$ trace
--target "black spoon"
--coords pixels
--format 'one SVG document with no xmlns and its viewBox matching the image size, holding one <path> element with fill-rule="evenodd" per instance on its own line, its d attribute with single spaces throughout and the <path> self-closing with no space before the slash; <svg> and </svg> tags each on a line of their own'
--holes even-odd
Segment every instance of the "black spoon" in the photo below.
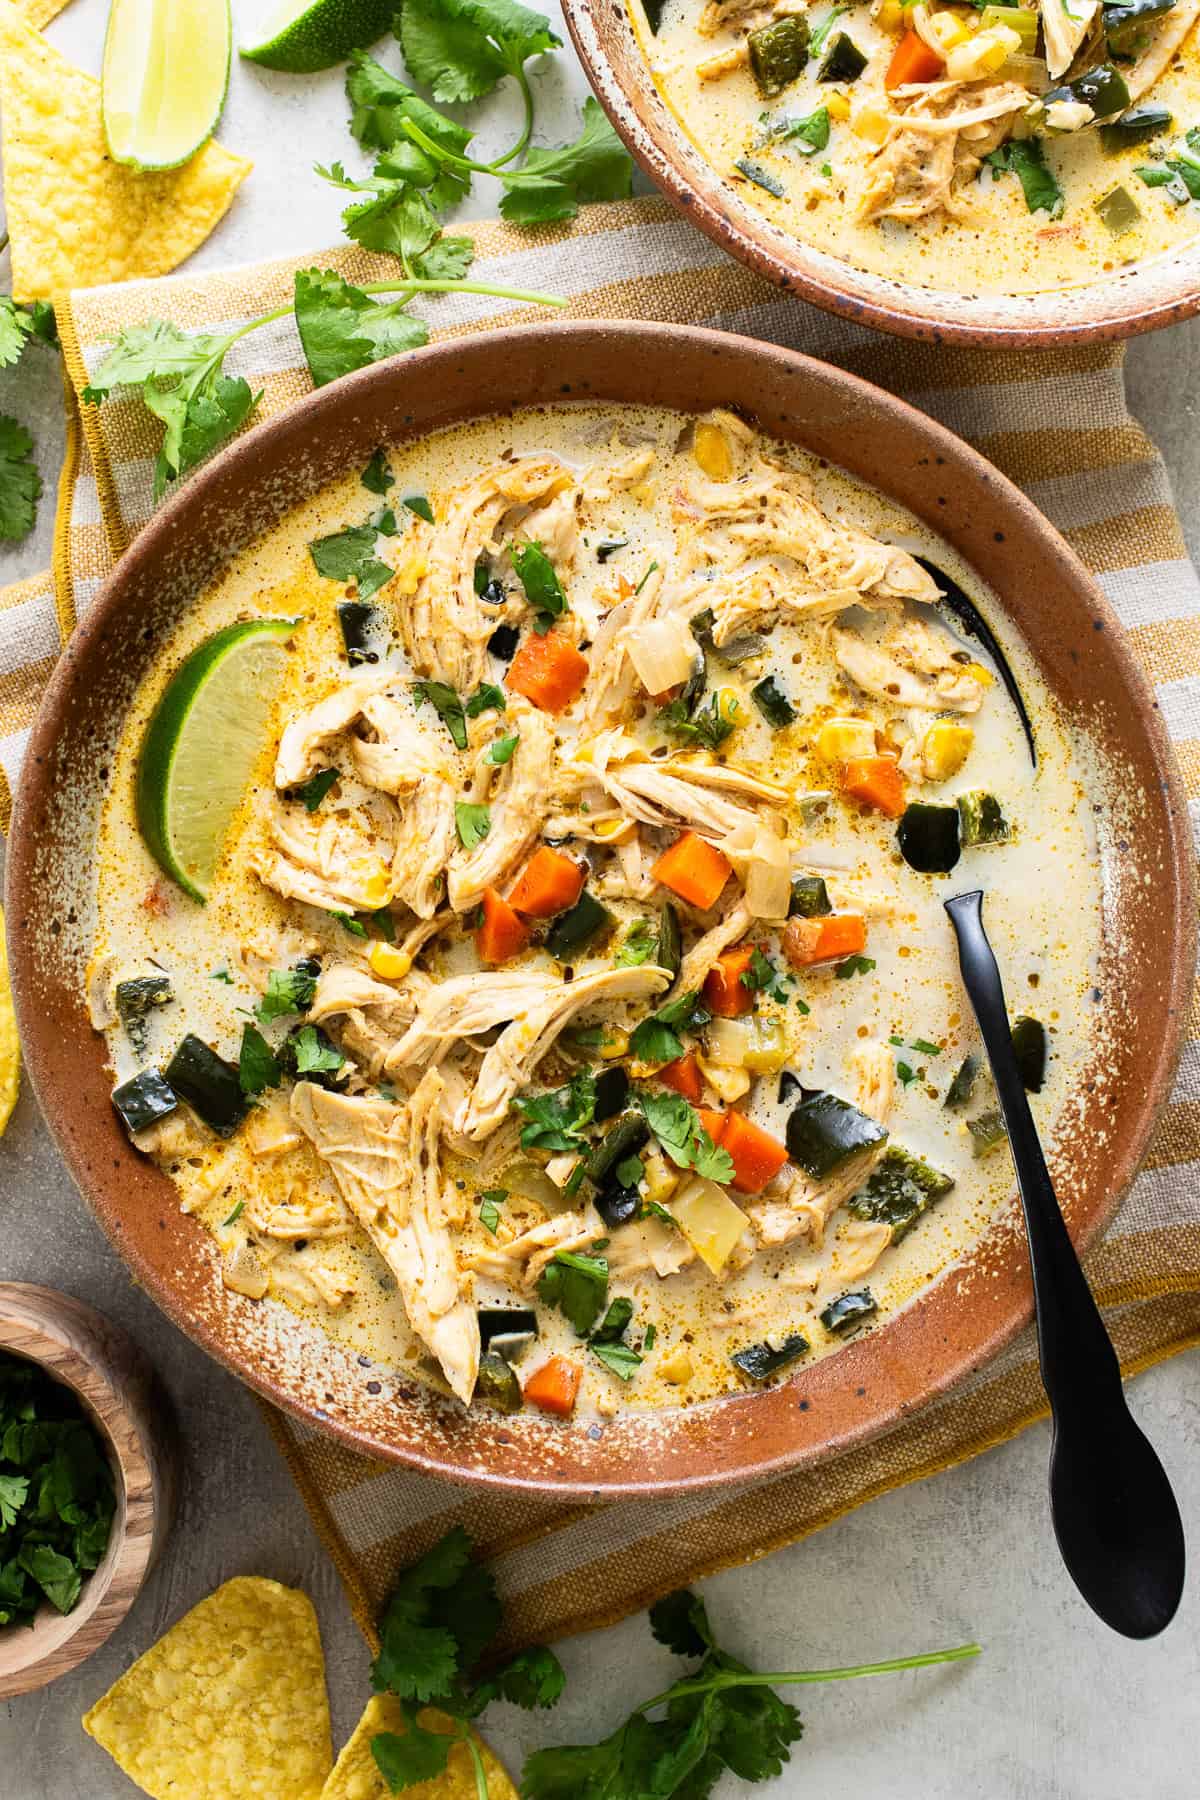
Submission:
<svg viewBox="0 0 1200 1800">
<path fill-rule="evenodd" d="M 962 894 L 944 903 L 956 933 L 963 980 L 982 1033 L 1007 1129 L 1025 1216 L 1033 1280 L 1041 1371 L 1054 1422 L 1049 1478 L 1052 1521 L 1063 1561 L 1085 1600 L 1111 1628 L 1131 1638 L 1148 1638 L 1164 1630 L 1178 1607 L 1184 1579 L 1185 1544 L 1178 1506 L 1159 1457 L 1128 1411 L 1117 1358 L 1072 1245 L 1055 1195 L 1015 1059 L 1000 972 L 982 923 L 982 891 Z"/>
</svg>

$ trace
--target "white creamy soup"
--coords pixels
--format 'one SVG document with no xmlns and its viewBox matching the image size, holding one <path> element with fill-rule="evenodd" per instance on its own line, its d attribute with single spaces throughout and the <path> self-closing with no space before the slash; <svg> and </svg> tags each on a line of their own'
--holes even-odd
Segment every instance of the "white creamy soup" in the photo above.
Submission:
<svg viewBox="0 0 1200 1800">
<path fill-rule="evenodd" d="M 1194 29 L 1200 0 L 1134 0 L 1128 5 L 1071 0 L 984 6 L 879 0 L 851 5 L 820 0 L 630 0 L 633 24 L 659 90 L 704 157 L 770 220 L 806 243 L 871 273 L 953 292 L 1021 294 L 1081 284 L 1179 248 L 1200 229 L 1200 69 Z"/>
<path fill-rule="evenodd" d="M 1039 1125 L 1052 1138 L 1090 1045 L 1101 928 L 1099 867 L 1076 750 L 1024 647 L 1004 629 L 1003 652 L 1036 727 L 1036 769 L 1002 669 L 939 602 L 938 569 L 999 612 L 945 547 L 877 494 L 793 448 L 765 441 L 732 416 L 566 406 L 497 419 L 386 451 L 332 485 L 243 553 L 187 616 L 130 710 L 102 818 L 90 1000 L 111 1052 L 119 1111 L 221 1251 L 224 1282 L 253 1303 L 283 1302 L 386 1371 L 412 1373 L 467 1403 L 569 1412 L 685 1404 L 789 1374 L 883 1321 L 960 1257 L 1011 1192 L 1011 1164 L 952 948 L 944 898 L 982 885 Z M 279 619 L 278 660 L 243 721 L 254 735 L 249 776 L 200 904 L 166 875 L 143 839 L 146 729 L 215 633 Z"/>
</svg>

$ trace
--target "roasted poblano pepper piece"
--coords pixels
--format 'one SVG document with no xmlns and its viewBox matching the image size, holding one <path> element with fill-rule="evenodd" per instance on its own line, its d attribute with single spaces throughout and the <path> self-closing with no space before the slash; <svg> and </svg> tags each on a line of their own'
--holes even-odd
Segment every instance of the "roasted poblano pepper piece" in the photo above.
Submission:
<svg viewBox="0 0 1200 1800">
<path fill-rule="evenodd" d="M 378 663 L 379 652 L 371 645 L 372 628 L 379 616 L 376 607 L 361 601 L 345 601 L 338 604 L 337 610 L 347 661 L 351 667 Z"/>
<path fill-rule="evenodd" d="M 1122 112 L 1130 105 L 1129 90 L 1124 78 L 1112 64 L 1103 63 L 1070 81 L 1042 95 L 1042 103 L 1047 106 L 1056 101 L 1081 102 L 1090 108 L 1096 119 L 1106 119 Z"/>
<path fill-rule="evenodd" d="M 897 833 L 899 848 L 909 866 L 921 873 L 938 874 L 951 872 L 961 856 L 958 807 L 912 801 L 907 807 L 899 822 Z"/>
<path fill-rule="evenodd" d="M 581 952 L 600 934 L 611 930 L 616 923 L 613 914 L 584 889 L 575 905 L 556 920 L 547 935 L 544 946 L 558 962 L 566 962 Z"/>
<path fill-rule="evenodd" d="M 672 903 L 666 903 L 660 914 L 657 949 L 655 959 L 657 964 L 669 972 L 674 980 L 679 974 L 682 961 L 682 938 L 678 912 Z"/>
<path fill-rule="evenodd" d="M 1168 132 L 1173 124 L 1172 113 L 1163 105 L 1151 104 L 1131 109 L 1118 118 L 1100 128 L 1101 143 L 1106 153 L 1113 154 L 1149 141 Z"/>
<path fill-rule="evenodd" d="M 175 1111 L 178 1104 L 177 1096 L 169 1084 L 156 1069 L 142 1071 L 113 1090 L 111 1098 L 114 1106 L 130 1134 L 144 1130 Z"/>
<path fill-rule="evenodd" d="M 824 1308 L 819 1315 L 822 1324 L 830 1333 L 842 1333 L 852 1329 L 878 1310 L 877 1304 L 869 1288 L 842 1294 Z"/>
<path fill-rule="evenodd" d="M 661 25 L 663 7 L 663 0 L 643 0 L 643 8 L 649 28 L 656 35 Z"/>
<path fill-rule="evenodd" d="M 735 161 L 734 169 L 752 183 L 775 197 L 782 197 L 785 192 L 784 184 L 773 174 L 759 163 L 748 157 L 744 156 Z"/>
<path fill-rule="evenodd" d="M 1165 14 L 1174 8 L 1176 0 L 1123 0 L 1118 4 L 1105 4 L 1103 8 L 1103 22 L 1110 51 L 1121 60 L 1135 60 L 1150 44 L 1154 28 Z"/>
<path fill-rule="evenodd" d="M 604 1068 L 596 1074 L 595 1079 L 593 1118 L 596 1123 L 602 1123 L 616 1116 L 624 1107 L 629 1093 L 629 1080 L 626 1070 L 616 1065 Z"/>
<path fill-rule="evenodd" d="M 825 880 L 815 876 L 804 876 L 796 879 L 792 884 L 788 917 L 812 918 L 830 915 L 833 910 L 829 897 Z"/>
<path fill-rule="evenodd" d="M 520 1382 L 508 1362 L 495 1351 L 486 1351 L 480 1357 L 474 1394 L 475 1398 L 505 1414 L 513 1414 L 522 1409 L 523 1397 Z"/>
<path fill-rule="evenodd" d="M 884 1127 L 848 1102 L 828 1092 L 820 1091 L 803 1098 L 789 1116 L 786 1129 L 786 1142 L 790 1159 L 814 1179 L 823 1179 L 857 1154 L 886 1140 L 888 1133 Z"/>
<path fill-rule="evenodd" d="M 820 64 L 816 78 L 818 83 L 853 82 L 861 75 L 867 64 L 867 57 L 845 32 L 838 31 L 830 41 Z"/>
<path fill-rule="evenodd" d="M 483 1351 L 491 1349 L 504 1355 L 526 1345 L 538 1336 L 538 1320 L 535 1312 L 528 1308 L 502 1307 L 489 1307 L 476 1310 Z"/>
<path fill-rule="evenodd" d="M 773 98 L 799 77 L 808 61 L 810 31 L 808 20 L 802 15 L 788 15 L 749 33 L 747 40 L 750 64 L 760 94 L 765 98 Z"/>
<path fill-rule="evenodd" d="M 970 1101 L 980 1069 L 980 1059 L 975 1054 L 968 1054 L 963 1060 L 951 1082 L 945 1098 L 944 1104 L 946 1108 L 956 1109 L 966 1105 Z"/>
<path fill-rule="evenodd" d="M 774 676 L 766 676 L 751 689 L 751 697 L 761 713 L 773 730 L 783 729 L 793 723 L 797 715 L 794 707 Z"/>
<path fill-rule="evenodd" d="M 810 1347 L 808 1340 L 799 1333 L 788 1335 L 778 1346 L 765 1341 L 747 1346 L 731 1354 L 730 1361 L 744 1376 L 753 1381 L 763 1381 L 806 1353 Z"/>
<path fill-rule="evenodd" d="M 195 1035 L 189 1033 L 184 1037 L 164 1072 L 167 1083 L 197 1114 L 213 1130 L 223 1136 L 229 1135 L 245 1115 L 247 1102 L 241 1088 L 237 1067 L 226 1061 Z"/>
<path fill-rule="evenodd" d="M 957 801 L 959 815 L 961 844 L 965 848 L 1009 842 L 1011 830 L 1004 816 L 998 799 L 987 790 L 975 789 L 959 795 Z"/>
<path fill-rule="evenodd" d="M 998 1109 L 991 1109 L 966 1122 L 971 1137 L 973 1153 L 976 1159 L 984 1157 L 1006 1139 L 1007 1133 L 1002 1114 Z"/>
<path fill-rule="evenodd" d="M 1031 1016 L 1019 1016 L 1012 1025 L 1011 1034 L 1012 1045 L 1023 1083 L 1027 1091 L 1039 1093 L 1044 1085 L 1048 1055 L 1047 1033 L 1041 1022 Z"/>
<path fill-rule="evenodd" d="M 1140 222 L 1144 216 L 1125 186 L 1117 185 L 1102 196 L 1094 204 L 1094 209 L 1104 225 L 1114 237 L 1122 236 Z"/>
<path fill-rule="evenodd" d="M 585 1164 L 585 1174 L 596 1186 L 602 1186 L 625 1157 L 636 1155 L 648 1141 L 651 1132 L 641 1112 L 625 1114 L 591 1152 Z"/>
<path fill-rule="evenodd" d="M 864 1185 L 848 1202 L 849 1210 L 860 1219 L 887 1224 L 891 1228 L 891 1243 L 898 1243 L 928 1207 L 953 1187 L 953 1178 L 940 1172 L 922 1159 L 898 1146 L 890 1146 Z"/>
<path fill-rule="evenodd" d="M 148 1040 L 148 1015 L 152 1010 L 168 1005 L 174 998 L 170 980 L 164 975 L 132 978 L 118 982 L 114 992 L 114 1000 L 118 1016 L 134 1050 L 140 1054 L 145 1051 Z"/>
<path fill-rule="evenodd" d="M 595 1196 L 594 1205 L 607 1229 L 611 1231 L 631 1222 L 639 1216 L 642 1210 L 640 1189 L 635 1186 L 623 1186 L 613 1177 Z"/>
</svg>

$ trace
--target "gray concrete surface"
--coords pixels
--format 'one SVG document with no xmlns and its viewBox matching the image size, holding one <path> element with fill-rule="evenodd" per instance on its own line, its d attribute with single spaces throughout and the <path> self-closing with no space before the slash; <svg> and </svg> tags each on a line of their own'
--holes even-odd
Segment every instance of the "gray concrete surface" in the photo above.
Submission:
<svg viewBox="0 0 1200 1800">
<path fill-rule="evenodd" d="M 761 1668 L 812 1667 L 880 1657 L 977 1638 L 986 1655 L 969 1667 L 803 1692 L 807 1736 L 774 1791 L 878 1800 L 1191 1800 L 1200 1790 L 1200 1623 L 1195 1579 L 1172 1631 L 1152 1646 L 1131 1646 L 1106 1633 L 1075 1596 L 1056 1559 L 1044 1501 L 1048 1433 L 1039 1427 L 983 1458 L 865 1507 L 808 1542 L 707 1583 L 707 1599 L 729 1645 Z M 301 1505 L 245 1391 L 176 1332 L 132 1283 L 76 1194 L 26 1093 L 0 1153 L 0 1278 L 47 1281 L 88 1299 L 128 1326 L 156 1363 L 185 1427 L 186 1475 L 182 1509 L 166 1557 L 113 1641 L 80 1670 L 46 1692 L 0 1707 L 1 1800 L 131 1800 L 136 1790 L 79 1731 L 79 1715 L 176 1616 L 233 1573 L 265 1573 L 305 1587 L 318 1609 L 328 1658 L 336 1743 L 347 1735 L 367 1695 L 367 1656 Z M 309 164 L 348 153 L 339 75 L 293 81 L 237 66 L 222 136 L 258 163 L 232 214 L 195 259 L 209 268 L 336 241 L 338 198 L 308 174 Z M 514 1766 L 539 1742 L 595 1738 L 612 1728 L 630 1704 L 661 1687 L 665 1660 L 639 1619 L 562 1647 L 571 1681 L 552 1723 L 497 1710 L 492 1738 Z M 1200 445 L 1194 423 L 1200 384 L 1200 321 L 1137 341 L 1129 351 L 1129 398 L 1167 458 L 1192 553 L 1200 556 Z M 1180 1357 L 1137 1382 L 1134 1409 L 1165 1455 L 1195 1540 L 1200 1513 L 1200 1390 L 1195 1359 Z M 20 546 L 0 549 L 0 584 L 47 566 L 61 434 L 56 359 L 39 353 L 0 379 L 0 411 L 18 412 L 36 431 L 48 490 L 37 532 Z M 538 77 L 540 130 L 560 142 L 586 86 L 566 51 Z M 101 0 L 75 0 L 50 33 L 79 64 L 96 70 L 106 9 Z M 248 35 L 263 0 L 235 8 L 235 29 Z M 493 109 L 495 143 L 503 140 L 503 97 Z M 480 190 L 473 210 L 489 211 L 493 196 Z"/>
</svg>

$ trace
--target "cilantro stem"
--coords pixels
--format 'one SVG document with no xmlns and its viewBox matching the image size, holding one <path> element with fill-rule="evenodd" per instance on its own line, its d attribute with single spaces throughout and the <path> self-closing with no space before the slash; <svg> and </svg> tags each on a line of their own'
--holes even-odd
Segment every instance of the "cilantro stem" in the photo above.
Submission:
<svg viewBox="0 0 1200 1800">
<path fill-rule="evenodd" d="M 531 138 L 534 118 L 534 101 L 532 92 L 523 64 L 514 72 L 521 91 L 524 108 L 524 120 L 522 132 L 515 145 L 503 156 L 485 166 L 492 172 L 497 172 L 513 161 L 524 152 Z"/>
<path fill-rule="evenodd" d="M 469 1726 L 457 1732 L 460 1740 L 466 1744 L 472 1759 L 477 1800 L 489 1800 L 489 1793 L 487 1773 L 478 1744 Z"/>
<path fill-rule="evenodd" d="M 724 1671 L 702 1679 L 681 1682 L 657 1696 L 639 1705 L 635 1710 L 642 1714 L 667 1701 L 687 1695 L 708 1693 L 735 1687 L 777 1686 L 828 1682 L 903 1671 L 973 1658 L 981 1653 L 981 1645 L 973 1643 L 953 1648 L 870 1664 L 803 1672 L 761 1673 L 743 1673 Z"/>
<path fill-rule="evenodd" d="M 471 172 L 492 173 L 497 164 L 477 161 L 463 156 L 439 146 L 410 119 L 403 119 L 402 124 L 406 135 L 428 155 L 445 165 Z M 510 155 L 517 154 L 516 149 Z"/>
<path fill-rule="evenodd" d="M 568 305 L 566 298 L 537 291 L 495 286 L 484 283 L 461 280 L 433 280 L 407 276 L 399 281 L 362 284 L 360 291 L 370 294 L 406 292 L 411 293 L 428 292 L 432 293 L 451 292 L 475 294 L 510 300 L 516 303 L 542 305 L 562 309 Z M 265 325 L 290 316 L 295 308 L 288 304 L 249 321 L 228 335 L 222 357 L 236 341 Z"/>
</svg>

